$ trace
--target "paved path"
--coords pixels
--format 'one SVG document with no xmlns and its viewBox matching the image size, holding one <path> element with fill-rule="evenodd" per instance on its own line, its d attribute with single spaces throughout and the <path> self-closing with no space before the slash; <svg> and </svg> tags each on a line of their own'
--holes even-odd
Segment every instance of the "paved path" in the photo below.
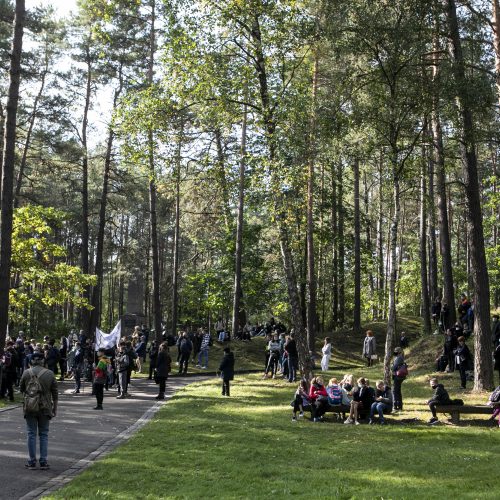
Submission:
<svg viewBox="0 0 500 500">
<path fill-rule="evenodd" d="M 58 415 L 50 424 L 48 457 L 51 468 L 47 471 L 25 469 L 24 464 L 27 458 L 27 451 L 25 421 L 20 407 L 0 413 L 0 500 L 28 499 L 37 498 L 51 489 L 57 489 L 93 461 L 124 441 L 153 416 L 163 403 L 154 401 L 159 386 L 145 379 L 132 379 L 132 386 L 128 389 L 132 395 L 131 399 L 116 400 L 116 390 L 105 391 L 104 411 L 94 411 L 95 397 L 90 396 L 91 385 L 86 382 L 83 394 L 71 395 L 73 384 L 69 382 L 59 383 L 59 400 Z M 197 379 L 190 377 L 182 378 L 172 377 L 167 382 L 166 400 L 170 398 L 176 390 Z"/>
</svg>

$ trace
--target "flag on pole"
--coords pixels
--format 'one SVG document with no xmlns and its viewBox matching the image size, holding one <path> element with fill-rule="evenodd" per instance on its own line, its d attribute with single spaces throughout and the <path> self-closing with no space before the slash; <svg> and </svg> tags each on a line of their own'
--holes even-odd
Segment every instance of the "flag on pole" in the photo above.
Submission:
<svg viewBox="0 0 500 500">
<path fill-rule="evenodd" d="M 96 328 L 96 338 L 95 349 L 96 351 L 101 348 L 104 349 L 109 349 L 118 345 L 121 337 L 121 319 L 109 334 L 105 333 L 98 328 Z"/>
</svg>

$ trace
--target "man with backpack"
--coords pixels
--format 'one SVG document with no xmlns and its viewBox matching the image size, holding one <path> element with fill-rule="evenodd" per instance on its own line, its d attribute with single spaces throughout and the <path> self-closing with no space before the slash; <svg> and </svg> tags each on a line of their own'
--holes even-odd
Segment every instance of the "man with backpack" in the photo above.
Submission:
<svg viewBox="0 0 500 500">
<path fill-rule="evenodd" d="M 24 403 L 23 410 L 27 426 L 29 459 L 25 465 L 26 469 L 36 470 L 36 436 L 39 435 L 40 446 L 39 455 L 39 461 L 40 469 L 45 470 L 49 468 L 47 460 L 48 450 L 48 443 L 49 423 L 51 418 L 56 416 L 57 409 L 58 395 L 57 383 L 53 372 L 43 367 L 44 359 L 44 355 L 39 352 L 34 352 L 31 358 L 31 363 L 32 367 L 24 372 L 20 382 L 20 390 L 24 395 Z"/>
</svg>

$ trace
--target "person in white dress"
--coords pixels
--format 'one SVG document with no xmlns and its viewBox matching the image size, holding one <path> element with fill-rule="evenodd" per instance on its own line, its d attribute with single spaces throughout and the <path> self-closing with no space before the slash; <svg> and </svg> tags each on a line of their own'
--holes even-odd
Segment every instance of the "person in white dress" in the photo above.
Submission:
<svg viewBox="0 0 500 500">
<path fill-rule="evenodd" d="M 322 352 L 323 356 L 321 362 L 321 367 L 322 371 L 327 371 L 329 367 L 329 362 L 331 357 L 332 349 L 329 336 L 324 339 L 324 345 L 322 348 Z"/>
</svg>

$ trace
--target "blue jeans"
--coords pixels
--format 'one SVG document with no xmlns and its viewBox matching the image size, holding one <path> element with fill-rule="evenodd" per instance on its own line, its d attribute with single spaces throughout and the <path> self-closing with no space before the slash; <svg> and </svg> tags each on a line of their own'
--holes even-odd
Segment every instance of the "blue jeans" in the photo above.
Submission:
<svg viewBox="0 0 500 500">
<path fill-rule="evenodd" d="M 204 349 L 200 351 L 198 357 L 198 364 L 206 367 L 207 365 L 208 367 L 208 356 L 209 352 L 208 349 Z M 205 359 L 205 363 L 202 363 L 203 356 Z"/>
<path fill-rule="evenodd" d="M 40 463 L 47 462 L 48 446 L 48 438 L 50 417 L 44 415 L 27 415 L 25 419 L 26 419 L 28 439 L 28 444 L 29 460 L 32 462 L 36 461 L 36 436 L 38 432 L 40 443 Z"/>
<path fill-rule="evenodd" d="M 386 413 L 389 409 L 389 405 L 379 402 L 375 402 L 371 405 L 370 414 L 370 419 L 373 419 L 375 412 L 377 412 L 379 416 L 380 422 L 384 422 L 384 410 Z"/>
</svg>

